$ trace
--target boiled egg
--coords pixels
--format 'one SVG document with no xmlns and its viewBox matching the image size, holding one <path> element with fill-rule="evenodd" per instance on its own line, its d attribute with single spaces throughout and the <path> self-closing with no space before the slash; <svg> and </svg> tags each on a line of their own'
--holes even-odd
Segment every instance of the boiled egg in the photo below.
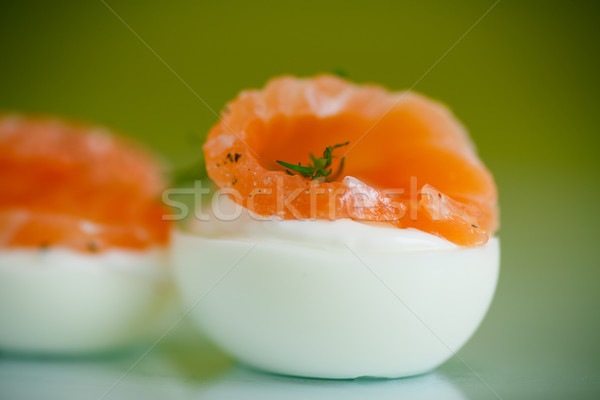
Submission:
<svg viewBox="0 0 600 400">
<path fill-rule="evenodd" d="M 165 258 L 171 227 L 162 217 L 165 209 L 159 200 L 164 185 L 159 162 L 136 144 L 118 138 L 105 128 L 77 123 L 56 117 L 0 113 L 0 351 L 36 354 L 78 354 L 113 350 L 146 338 L 154 333 L 173 302 L 173 286 Z"/>
<path fill-rule="evenodd" d="M 243 363 L 274 373 L 320 378 L 399 377 L 415 375 L 434 369 L 458 351 L 475 331 L 487 311 L 495 290 L 499 269 L 499 240 L 492 237 L 486 245 L 472 248 L 459 246 L 437 236 L 413 229 L 400 229 L 382 224 L 367 224 L 347 219 L 330 221 L 312 220 L 255 220 L 245 209 L 243 215 L 227 222 L 216 218 L 196 224 L 188 232 L 178 231 L 173 238 L 172 259 L 179 291 L 192 320 L 220 347 Z"/>
</svg>

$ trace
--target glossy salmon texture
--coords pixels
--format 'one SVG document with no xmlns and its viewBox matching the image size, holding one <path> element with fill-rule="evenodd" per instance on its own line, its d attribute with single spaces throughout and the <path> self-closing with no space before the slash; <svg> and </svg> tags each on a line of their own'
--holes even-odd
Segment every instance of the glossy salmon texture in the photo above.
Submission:
<svg viewBox="0 0 600 400">
<path fill-rule="evenodd" d="M 497 189 L 492 176 L 478 157 L 466 130 L 444 105 L 413 92 L 390 92 L 376 85 L 356 85 L 336 76 L 322 75 L 303 79 L 286 76 L 273 79 L 261 90 L 245 90 L 225 108 L 221 120 L 210 130 L 204 149 L 208 175 L 219 187 L 236 189 L 234 200 L 262 216 L 275 215 L 284 219 L 316 218 L 321 219 L 350 218 L 363 221 L 386 222 L 401 228 L 414 228 L 436 235 L 463 246 L 482 246 L 498 229 Z M 321 155 L 325 147 L 346 142 L 350 144 L 335 150 L 332 169 L 336 171 L 345 155 L 342 173 L 332 182 L 309 180 L 297 174 L 291 175 L 276 161 L 281 160 L 295 164 L 310 165 L 310 154 Z"/>
<path fill-rule="evenodd" d="M 161 219 L 166 210 L 159 199 L 165 185 L 158 161 L 136 145 L 125 141 L 103 128 L 79 124 L 52 117 L 11 114 L 0 114 L 0 247 L 32 247 L 43 249 L 52 246 L 66 247 L 83 252 L 98 252 L 113 248 L 142 249 L 167 243 L 170 227 Z"/>
</svg>

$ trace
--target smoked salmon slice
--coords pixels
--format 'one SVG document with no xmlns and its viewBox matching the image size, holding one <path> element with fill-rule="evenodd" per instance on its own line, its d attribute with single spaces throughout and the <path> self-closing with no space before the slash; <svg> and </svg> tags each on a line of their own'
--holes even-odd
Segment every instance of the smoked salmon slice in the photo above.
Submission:
<svg viewBox="0 0 600 400">
<path fill-rule="evenodd" d="M 246 90 L 228 104 L 220 120 L 209 132 L 204 151 L 208 175 L 221 188 L 235 189 L 234 200 L 257 214 L 285 219 L 328 219 L 351 218 L 357 220 L 389 223 L 400 228 L 414 228 L 442 237 L 461 246 L 482 246 L 498 229 L 497 189 L 491 174 L 478 157 L 474 146 L 465 129 L 444 105 L 413 92 L 391 92 L 376 85 L 357 85 L 335 76 L 321 75 L 311 78 L 280 77 L 270 80 L 262 90 Z M 282 160 L 292 164 L 311 165 L 310 154 L 319 155 L 329 146 L 345 142 L 349 145 L 335 149 L 332 168 L 337 170 L 344 159 L 342 172 L 332 180 L 325 179 L 313 180 L 286 170 L 278 161 Z"/>
<path fill-rule="evenodd" d="M 100 252 L 111 248 L 142 249 L 168 243 L 170 225 L 161 219 L 166 210 L 161 201 L 160 195 L 165 186 L 159 161 L 135 144 L 119 139 L 107 129 L 75 123 L 52 117 L 11 114 L 0 114 L 0 247 L 36 247 L 63 246 L 83 252 Z"/>
</svg>

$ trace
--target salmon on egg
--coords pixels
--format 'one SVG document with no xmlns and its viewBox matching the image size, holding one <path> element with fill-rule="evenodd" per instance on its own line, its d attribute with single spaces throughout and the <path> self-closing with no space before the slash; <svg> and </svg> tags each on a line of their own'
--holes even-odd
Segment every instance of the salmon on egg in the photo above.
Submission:
<svg viewBox="0 0 600 400">
<path fill-rule="evenodd" d="M 476 330 L 492 301 L 499 270 L 499 213 L 495 181 L 478 156 L 466 130 L 444 105 L 413 92 L 391 92 L 376 85 L 358 85 L 334 76 L 322 75 L 310 78 L 276 77 L 261 90 L 245 90 L 225 108 L 220 121 L 210 131 L 203 149 L 208 175 L 219 188 L 212 204 L 214 217 L 196 221 L 174 236 L 172 256 L 177 283 L 193 320 L 222 348 L 242 362 L 275 373 L 318 378 L 401 377 L 429 372 L 455 354 Z"/>
<path fill-rule="evenodd" d="M 159 161 L 138 145 L 120 138 L 105 128 L 77 123 L 54 117 L 4 113 L 0 118 L 0 350 L 40 354 L 78 354 L 116 349 L 144 338 L 160 325 L 160 315 L 170 307 L 173 289 L 164 256 L 170 237 L 170 225 L 161 219 L 166 210 L 159 198 L 165 185 Z"/>
</svg>

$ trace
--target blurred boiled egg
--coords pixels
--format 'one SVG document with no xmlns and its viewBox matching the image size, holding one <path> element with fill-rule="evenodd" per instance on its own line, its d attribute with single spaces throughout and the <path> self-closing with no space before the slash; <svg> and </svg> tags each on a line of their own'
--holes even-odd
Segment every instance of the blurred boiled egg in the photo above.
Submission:
<svg viewBox="0 0 600 400">
<path fill-rule="evenodd" d="M 165 259 L 170 227 L 161 219 L 164 209 L 159 200 L 164 184 L 157 161 L 136 145 L 119 139 L 103 128 L 87 126 L 51 117 L 2 114 L 0 120 L 0 319 L 0 350 L 31 353 L 72 354 L 110 350 L 129 344 L 146 336 L 158 326 L 161 314 L 170 307 L 173 290 Z"/>
</svg>

